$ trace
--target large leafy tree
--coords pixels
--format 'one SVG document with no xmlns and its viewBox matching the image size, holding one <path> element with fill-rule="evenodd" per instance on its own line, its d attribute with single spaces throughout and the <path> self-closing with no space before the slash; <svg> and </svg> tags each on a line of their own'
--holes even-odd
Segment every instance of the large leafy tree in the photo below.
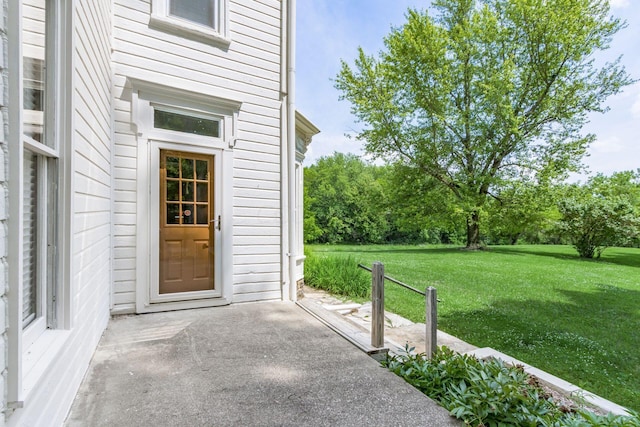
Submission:
<svg viewBox="0 0 640 427">
<path fill-rule="evenodd" d="M 373 156 L 405 163 L 432 177 L 452 193 L 467 217 L 467 248 L 479 247 L 480 212 L 494 190 L 506 181 L 527 176 L 554 178 L 576 169 L 593 136 L 580 133 L 589 112 L 605 112 L 604 100 L 632 82 L 618 61 L 598 66 L 594 59 L 595 52 L 607 48 L 612 36 L 625 24 L 610 16 L 608 0 L 433 0 L 434 18 L 427 12 L 408 10 L 406 25 L 392 30 L 385 40 L 385 49 L 376 57 L 367 55 L 361 48 L 352 68 L 344 60 L 335 85 L 352 105 L 352 111 L 365 126 L 357 136 Z"/>
</svg>

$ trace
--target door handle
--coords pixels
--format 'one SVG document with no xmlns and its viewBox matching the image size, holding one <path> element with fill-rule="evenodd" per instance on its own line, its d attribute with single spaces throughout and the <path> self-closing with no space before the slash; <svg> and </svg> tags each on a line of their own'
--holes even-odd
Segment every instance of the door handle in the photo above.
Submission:
<svg viewBox="0 0 640 427">
<path fill-rule="evenodd" d="M 221 217 L 219 214 L 217 219 L 215 219 L 211 220 L 210 223 L 214 223 L 214 228 L 215 228 L 220 231 L 221 229 Z"/>
</svg>

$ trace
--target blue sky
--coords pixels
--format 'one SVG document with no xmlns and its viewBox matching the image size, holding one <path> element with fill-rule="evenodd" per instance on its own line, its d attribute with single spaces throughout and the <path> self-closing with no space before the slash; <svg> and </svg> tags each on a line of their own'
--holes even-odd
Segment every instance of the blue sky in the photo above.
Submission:
<svg viewBox="0 0 640 427">
<path fill-rule="evenodd" d="M 350 113 L 350 104 L 346 101 L 339 101 L 339 93 L 333 86 L 333 80 L 338 72 L 341 58 L 351 65 L 360 45 L 370 55 L 383 49 L 383 37 L 389 33 L 392 26 L 402 26 L 406 10 L 410 7 L 426 9 L 430 1 L 404 0 L 297 0 L 297 42 L 296 97 L 297 109 L 321 129 L 321 133 L 315 136 L 305 159 L 307 165 L 335 151 L 363 154 L 358 141 L 347 138 L 344 134 L 353 134 L 358 127 Z M 607 100 L 610 111 L 605 114 L 593 114 L 585 131 L 596 134 L 597 140 L 591 147 L 585 161 L 591 173 L 601 172 L 608 175 L 616 171 L 640 168 L 640 82 L 626 88 L 623 93 Z M 612 14 L 627 21 L 628 26 L 617 34 L 609 49 L 596 59 L 604 61 L 623 55 L 622 62 L 633 79 L 640 79 L 640 0 L 612 0 Z"/>
</svg>

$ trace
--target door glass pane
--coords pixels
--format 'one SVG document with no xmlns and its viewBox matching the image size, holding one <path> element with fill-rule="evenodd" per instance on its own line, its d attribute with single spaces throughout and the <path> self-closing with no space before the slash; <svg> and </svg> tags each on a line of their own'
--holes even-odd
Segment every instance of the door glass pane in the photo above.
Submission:
<svg viewBox="0 0 640 427">
<path fill-rule="evenodd" d="M 194 205 L 192 204 L 182 204 L 182 216 L 183 216 L 182 220 L 183 224 L 193 224 L 194 222 L 194 216 L 195 214 L 194 209 Z"/>
<path fill-rule="evenodd" d="M 166 220 L 167 224 L 179 224 L 180 222 L 180 204 L 176 203 L 167 203 L 166 208 Z"/>
<path fill-rule="evenodd" d="M 199 202 L 208 202 L 208 183 L 204 182 L 206 183 L 197 182 L 196 184 L 197 192 L 197 199 L 195 199 Z"/>
<path fill-rule="evenodd" d="M 214 24 L 213 17 L 214 17 L 213 4 L 214 0 L 170 0 L 170 14 L 203 25 L 214 28 Z"/>
<path fill-rule="evenodd" d="M 207 161 L 203 160 L 196 160 L 196 178 L 199 180 L 207 180 L 208 178 L 208 168 Z"/>
<path fill-rule="evenodd" d="M 194 179 L 193 160 L 191 159 L 187 159 L 183 158 L 182 160 L 181 158 L 182 172 L 182 176 L 180 176 L 184 179 Z"/>
<path fill-rule="evenodd" d="M 183 181 L 182 184 L 182 200 L 185 201 L 194 201 L 194 197 L 193 182 L 187 182 Z"/>
<path fill-rule="evenodd" d="M 167 177 L 174 178 L 179 178 L 179 159 L 176 157 L 171 157 L 167 156 L 166 159 L 166 171 Z"/>
<path fill-rule="evenodd" d="M 167 180 L 166 185 L 166 200 L 169 201 L 179 201 L 179 190 L 178 181 L 171 180 Z"/>
<path fill-rule="evenodd" d="M 197 224 L 201 225 L 205 225 L 208 224 L 208 205 L 197 205 L 196 210 L 197 208 Z"/>
</svg>

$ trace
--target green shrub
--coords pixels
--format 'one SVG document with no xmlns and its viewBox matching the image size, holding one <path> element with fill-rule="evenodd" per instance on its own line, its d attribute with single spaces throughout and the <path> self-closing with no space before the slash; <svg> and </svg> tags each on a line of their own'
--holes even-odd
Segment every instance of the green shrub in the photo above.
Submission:
<svg viewBox="0 0 640 427">
<path fill-rule="evenodd" d="M 370 296 L 371 279 L 369 273 L 357 267 L 358 262 L 351 256 L 344 257 L 331 255 L 317 255 L 310 251 L 305 250 L 306 259 L 304 266 L 304 282 L 309 286 L 325 290 L 331 293 L 355 297 L 361 297 L 365 298 Z"/>
<path fill-rule="evenodd" d="M 570 411 L 559 406 L 537 386 L 530 376 L 519 367 L 506 366 L 502 361 L 493 359 L 486 361 L 467 355 L 458 354 L 443 346 L 430 361 L 422 354 L 410 354 L 411 349 L 407 348 L 406 355 L 392 356 L 383 362 L 386 367 L 398 375 L 449 410 L 451 414 L 471 426 L 551 426 L 555 427 L 582 426 L 640 427 L 640 420 L 637 415 L 626 417 L 613 415 L 601 416 L 584 410 Z"/>
</svg>

